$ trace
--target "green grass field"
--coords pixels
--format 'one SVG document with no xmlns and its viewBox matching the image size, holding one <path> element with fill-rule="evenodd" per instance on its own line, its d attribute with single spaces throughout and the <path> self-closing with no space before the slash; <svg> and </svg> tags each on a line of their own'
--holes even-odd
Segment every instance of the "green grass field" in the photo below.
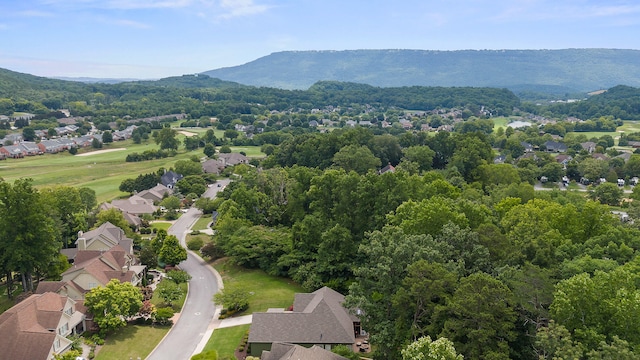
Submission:
<svg viewBox="0 0 640 360">
<path fill-rule="evenodd" d="M 150 227 L 153 229 L 158 229 L 158 230 L 162 229 L 166 231 L 168 231 L 169 227 L 173 224 L 170 222 L 161 221 L 151 222 Z"/>
<path fill-rule="evenodd" d="M 255 312 L 263 312 L 270 308 L 287 308 L 292 305 L 295 293 L 305 292 L 303 288 L 288 279 L 269 275 L 263 271 L 259 270 L 241 268 L 230 264 L 226 260 L 212 264 L 222 277 L 225 286 L 236 286 L 245 289 L 251 293 L 249 304 L 249 309 L 239 315 L 243 315 Z"/>
<path fill-rule="evenodd" d="M 494 131 L 498 129 L 499 128 L 505 128 L 507 125 L 510 119 L 506 117 L 496 117 L 491 119 L 494 123 Z"/>
<path fill-rule="evenodd" d="M 214 350 L 218 351 L 218 358 L 222 358 L 227 357 L 234 358 L 234 354 L 235 350 L 250 327 L 250 325 L 242 325 L 234 327 L 224 328 L 214 330 L 213 334 L 203 350 L 203 352 Z"/>
<path fill-rule="evenodd" d="M 104 360 L 145 359 L 171 328 L 168 326 L 148 326 L 130 325 L 107 337 L 105 343 L 95 357 L 96 360 Z"/>
<path fill-rule="evenodd" d="M 191 229 L 194 230 L 203 230 L 208 229 L 208 224 L 211 223 L 212 219 L 210 215 L 204 215 L 199 218 L 192 227 Z"/>
</svg>

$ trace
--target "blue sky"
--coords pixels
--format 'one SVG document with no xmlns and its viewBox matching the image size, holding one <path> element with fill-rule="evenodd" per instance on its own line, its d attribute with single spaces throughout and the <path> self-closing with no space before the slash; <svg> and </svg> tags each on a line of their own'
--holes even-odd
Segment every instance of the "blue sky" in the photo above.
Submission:
<svg viewBox="0 0 640 360">
<path fill-rule="evenodd" d="M 201 72 L 222 67 L 240 65 L 271 53 L 286 50 L 404 49 L 447 50 L 474 49 L 533 49 L 602 48 L 640 49 L 640 0 L 334 0 L 1 0 L 0 5 L 0 67 L 41 76 L 55 76 L 147 79 Z"/>
</svg>

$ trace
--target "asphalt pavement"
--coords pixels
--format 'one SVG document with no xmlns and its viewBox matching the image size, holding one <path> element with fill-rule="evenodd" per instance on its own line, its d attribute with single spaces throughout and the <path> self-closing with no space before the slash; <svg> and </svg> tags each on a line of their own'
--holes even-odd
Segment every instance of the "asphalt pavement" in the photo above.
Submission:
<svg viewBox="0 0 640 360">
<path fill-rule="evenodd" d="M 178 265 L 192 276 L 189 284 L 189 289 L 184 306 L 172 328 L 162 341 L 146 359 L 151 360 L 188 360 L 192 355 L 200 352 L 208 340 L 210 335 L 217 324 L 217 310 L 212 297 L 222 286 L 222 281 L 218 273 L 195 253 L 188 251 L 188 259 Z M 186 235 L 201 214 L 200 210 L 192 208 L 185 213 L 169 228 L 168 233 L 177 236 L 182 245 L 186 247 L 185 242 Z M 230 180 L 222 180 L 207 189 L 204 195 L 212 198 L 228 184 Z"/>
</svg>

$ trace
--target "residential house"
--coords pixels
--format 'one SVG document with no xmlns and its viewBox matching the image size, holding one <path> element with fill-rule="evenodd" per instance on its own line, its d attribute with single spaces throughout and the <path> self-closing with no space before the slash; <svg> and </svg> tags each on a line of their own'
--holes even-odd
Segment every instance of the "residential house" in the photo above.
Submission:
<svg viewBox="0 0 640 360">
<path fill-rule="evenodd" d="M 621 158 L 623 159 L 625 163 L 629 161 L 632 155 L 632 153 L 630 152 L 623 152 L 623 153 L 614 157 L 615 158 Z"/>
<path fill-rule="evenodd" d="M 147 214 L 151 214 L 157 211 L 157 207 L 153 203 L 153 202 L 138 195 L 133 195 L 126 199 L 119 199 L 111 201 L 111 205 L 119 209 L 124 213 L 128 213 L 138 215 Z"/>
<path fill-rule="evenodd" d="M 291 360 L 295 359 L 316 360 L 346 360 L 348 359 L 315 345 L 309 348 L 298 345 L 280 342 L 272 343 L 271 350 L 267 351 L 263 351 L 260 357 L 261 360 Z"/>
<path fill-rule="evenodd" d="M 230 166 L 234 166 L 240 164 L 248 164 L 249 162 L 249 158 L 242 154 L 238 153 L 220 153 L 222 154 L 218 154 L 218 158 L 224 162 L 225 167 Z"/>
<path fill-rule="evenodd" d="M 589 142 L 584 142 L 580 144 L 583 150 L 584 150 L 591 154 L 592 153 L 595 151 L 597 145 L 595 142 L 587 141 Z"/>
<path fill-rule="evenodd" d="M 163 200 L 165 196 L 169 196 L 169 195 L 173 194 L 173 190 L 167 187 L 162 184 L 158 184 L 150 189 L 144 190 L 138 193 L 137 195 L 143 198 L 153 202 L 155 204 Z"/>
<path fill-rule="evenodd" d="M 116 226 L 109 222 L 106 222 L 95 229 L 85 232 L 78 232 L 78 238 L 75 243 L 79 251 L 80 250 L 92 250 L 105 251 L 115 246 L 119 246 L 125 250 L 127 254 L 133 254 L 133 240 L 127 237 L 126 236 L 124 230 L 117 226 Z"/>
<path fill-rule="evenodd" d="M 62 285 L 57 282 L 50 283 L 45 281 L 37 285 L 39 289 L 41 285 L 50 288 L 58 287 L 58 293 L 68 296 L 76 300 L 83 299 L 85 294 L 97 286 L 105 286 L 111 279 L 116 279 L 122 282 L 129 282 L 136 286 L 140 285 L 144 276 L 144 271 L 146 267 L 143 265 L 138 265 L 134 256 L 127 253 L 121 246 L 117 245 L 106 251 L 98 250 L 79 250 L 76 255 L 74 264 L 62 274 Z"/>
<path fill-rule="evenodd" d="M 114 131 L 112 134 L 112 137 L 114 141 L 122 141 L 131 138 L 134 130 L 138 127 L 134 125 L 130 125 L 126 129 L 118 131 Z"/>
<path fill-rule="evenodd" d="M 225 167 L 224 163 L 225 164 L 223 160 L 215 159 L 210 159 L 202 163 L 202 166 L 204 173 L 220 174 L 224 169 Z"/>
<path fill-rule="evenodd" d="M 559 163 L 562 164 L 565 169 L 569 162 L 574 159 L 569 155 L 561 154 L 557 156 L 556 156 L 555 160 Z"/>
<path fill-rule="evenodd" d="M 131 214 L 127 212 L 124 212 L 110 203 L 102 203 L 99 207 L 99 211 L 107 210 L 111 209 L 115 209 L 121 212 L 124 218 L 131 227 L 136 230 L 142 225 L 142 220 L 139 216 L 135 214 Z"/>
<path fill-rule="evenodd" d="M 334 346 L 341 345 L 352 347 L 356 340 L 356 336 L 362 335 L 360 320 L 343 307 L 344 296 L 326 286 L 309 294 L 296 294 L 291 312 L 284 309 L 270 309 L 265 312 L 254 313 L 248 339 L 249 347 L 248 355 L 260 356 L 264 350 L 270 351 L 274 342 L 284 342 L 309 347 L 314 345 L 330 351 Z"/>
<path fill-rule="evenodd" d="M 392 163 L 389 163 L 389 164 L 378 171 L 378 174 L 383 174 L 387 172 L 391 172 L 391 173 L 395 172 L 395 167 L 390 164 Z"/>
<path fill-rule="evenodd" d="M 65 148 L 63 144 L 56 139 L 57 140 L 42 140 L 38 145 L 40 149 L 43 153 L 54 154 L 62 151 L 66 149 Z"/>
<path fill-rule="evenodd" d="M 563 143 L 558 142 L 554 141 L 548 141 L 544 144 L 548 152 L 566 152 L 567 150 L 567 146 Z"/>
<path fill-rule="evenodd" d="M 33 142 L 24 141 L 19 144 L 19 145 L 23 150 L 24 154 L 28 156 L 42 155 L 44 153 L 43 152 L 40 148 L 37 143 Z"/>
<path fill-rule="evenodd" d="M 594 159 L 601 160 L 609 160 L 609 158 L 606 154 L 596 153 L 594 154 L 592 154 L 592 156 Z"/>
<path fill-rule="evenodd" d="M 76 302 L 68 297 L 50 292 L 35 294 L 0 314 L 0 355 L 3 359 L 20 360 L 42 359 L 51 360 L 57 355 L 61 354 L 70 349 L 73 341 L 69 337 L 75 334 L 81 333 L 86 329 L 84 313 L 76 309 Z"/>
<path fill-rule="evenodd" d="M 9 142 L 14 145 L 15 145 L 22 141 L 23 139 L 23 135 L 20 133 L 13 133 L 11 134 L 7 134 L 4 139 L 2 144 L 7 144 L 5 143 Z"/>
<path fill-rule="evenodd" d="M 8 146 L 4 146 L 0 147 L 0 152 L 4 154 L 6 158 L 22 158 L 26 155 L 22 147 L 18 145 L 6 145 Z"/>
<path fill-rule="evenodd" d="M 493 163 L 496 164 L 501 164 L 505 163 L 506 159 L 506 156 L 504 155 L 499 155 L 495 157 L 494 158 Z"/>
<path fill-rule="evenodd" d="M 170 189 L 173 189 L 178 181 L 182 179 L 184 176 L 173 171 L 166 171 L 161 177 L 161 183 L 165 186 Z"/>
<path fill-rule="evenodd" d="M 534 150 L 534 148 L 532 144 L 528 143 L 523 141 L 519 143 L 524 147 L 524 151 L 527 152 L 533 152 Z"/>
<path fill-rule="evenodd" d="M 72 148 L 74 148 L 78 146 L 74 140 L 66 137 L 62 137 L 57 139 L 56 139 L 62 146 L 65 149 L 63 150 L 68 150 Z"/>
<path fill-rule="evenodd" d="M 93 135 L 85 135 L 74 139 L 74 143 L 79 147 L 88 147 L 92 145 L 93 137 Z"/>
</svg>

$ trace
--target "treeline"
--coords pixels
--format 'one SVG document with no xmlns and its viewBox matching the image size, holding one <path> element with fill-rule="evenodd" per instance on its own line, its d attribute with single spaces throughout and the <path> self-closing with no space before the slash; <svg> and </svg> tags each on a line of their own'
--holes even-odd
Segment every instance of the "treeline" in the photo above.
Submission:
<svg viewBox="0 0 640 360">
<path fill-rule="evenodd" d="M 591 96 L 583 101 L 567 103 L 557 103 L 549 106 L 539 108 L 535 113 L 542 113 L 547 112 L 556 116 L 570 116 L 579 118 L 584 120 L 589 119 L 596 119 L 602 117 L 610 116 L 616 119 L 633 120 L 640 120 L 640 89 L 621 85 L 612 88 L 601 94 Z M 594 131 L 592 130 L 582 130 L 585 131 Z"/>
</svg>

